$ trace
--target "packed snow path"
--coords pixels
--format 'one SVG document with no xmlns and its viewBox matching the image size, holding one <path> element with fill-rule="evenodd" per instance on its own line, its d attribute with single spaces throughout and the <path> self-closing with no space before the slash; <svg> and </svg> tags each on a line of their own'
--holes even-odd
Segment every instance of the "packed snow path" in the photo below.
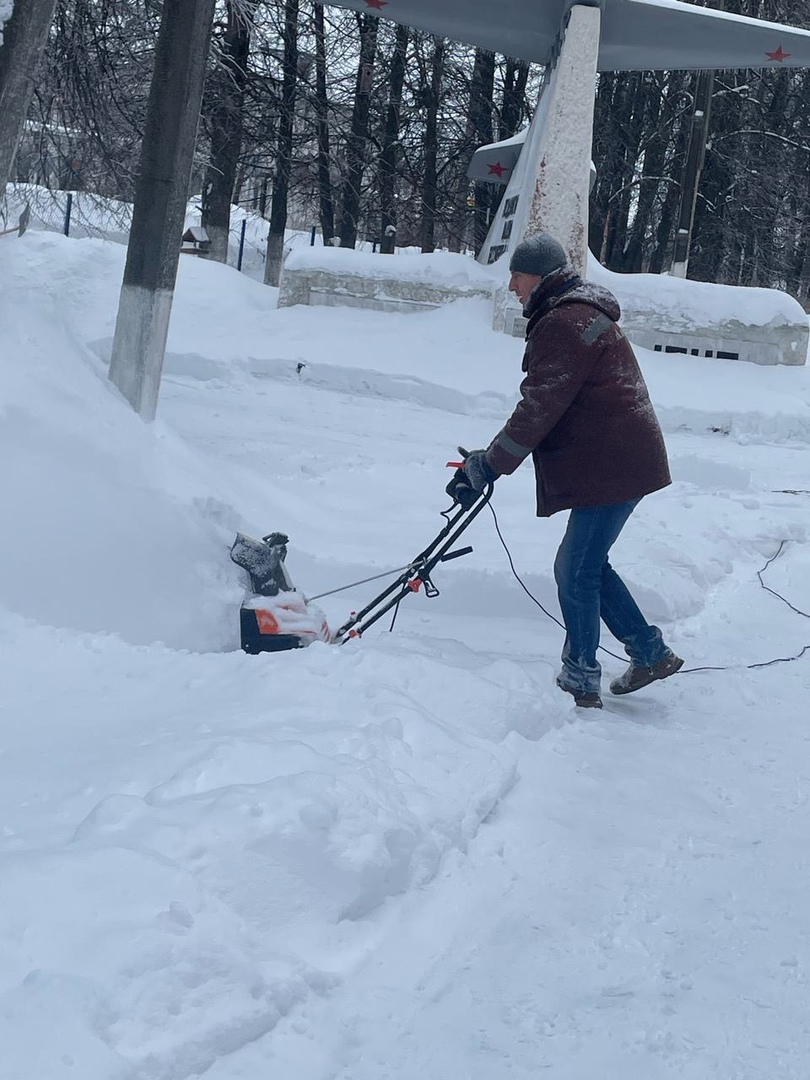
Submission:
<svg viewBox="0 0 810 1080">
<path fill-rule="evenodd" d="M 807 1013 L 807 805 L 810 777 L 795 764 L 807 761 L 808 735 L 800 713 L 780 715 L 782 730 L 774 733 L 750 695 L 722 680 L 717 687 L 668 687 L 668 703 L 628 704 L 596 719 L 576 719 L 521 750 L 519 779 L 472 843 L 422 895 L 411 895 L 385 923 L 382 942 L 338 992 L 294 1012 L 271 1037 L 211 1070 L 210 1080 L 233 1080 L 269 1074 L 311 1080 L 525 1080 L 546 1074 L 558 1080 L 601 1078 L 769 1080 L 806 1077 L 809 1028 Z M 722 711 L 693 707 L 703 691 L 710 706 L 726 698 Z"/>
</svg>

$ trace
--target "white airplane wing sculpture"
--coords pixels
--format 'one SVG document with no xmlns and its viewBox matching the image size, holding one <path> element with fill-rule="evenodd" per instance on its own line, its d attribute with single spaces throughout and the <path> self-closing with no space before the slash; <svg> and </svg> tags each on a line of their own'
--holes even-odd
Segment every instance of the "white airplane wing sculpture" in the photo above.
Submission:
<svg viewBox="0 0 810 1080">
<path fill-rule="evenodd" d="M 585 5 L 602 8 L 602 25 L 597 70 L 689 70 L 735 68 L 799 67 L 810 66 L 810 30 L 799 29 L 671 0 L 584 0 Z M 544 65 L 553 58 L 564 17 L 572 5 L 566 0 L 377 0 L 329 0 L 333 4 L 414 26 L 427 32 Z"/>
</svg>

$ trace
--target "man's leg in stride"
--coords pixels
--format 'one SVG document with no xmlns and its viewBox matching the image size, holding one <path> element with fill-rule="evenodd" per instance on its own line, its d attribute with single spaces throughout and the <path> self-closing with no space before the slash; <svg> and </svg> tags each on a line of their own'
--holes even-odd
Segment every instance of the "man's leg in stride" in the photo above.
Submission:
<svg viewBox="0 0 810 1080">
<path fill-rule="evenodd" d="M 599 644 L 602 601 L 603 570 L 607 562 L 608 553 L 639 500 L 633 500 L 621 504 L 571 510 L 566 532 L 555 560 L 554 569 L 559 601 L 566 630 L 566 638 L 562 656 L 563 666 L 561 678 L 568 687 L 581 694 L 599 693 L 602 669 L 595 656 Z"/>
<path fill-rule="evenodd" d="M 602 574 L 601 614 L 603 620 L 613 635 L 622 642 L 630 659 L 630 665 L 623 674 L 610 683 L 611 693 L 619 695 L 631 693 L 654 682 L 668 678 L 683 667 L 683 661 L 666 644 L 659 628 L 647 622 L 625 584 L 607 561 Z"/>
<path fill-rule="evenodd" d="M 613 636 L 624 645 L 627 654 L 633 664 L 652 666 L 665 657 L 670 651 L 664 643 L 661 631 L 658 627 L 648 623 L 625 584 L 607 560 L 602 571 L 601 594 L 601 617 Z"/>
</svg>

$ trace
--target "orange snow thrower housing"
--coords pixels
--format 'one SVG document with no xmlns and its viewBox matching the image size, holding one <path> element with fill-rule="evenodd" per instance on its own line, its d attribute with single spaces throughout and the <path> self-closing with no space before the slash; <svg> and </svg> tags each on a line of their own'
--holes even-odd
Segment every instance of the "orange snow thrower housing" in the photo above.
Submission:
<svg viewBox="0 0 810 1080">
<path fill-rule="evenodd" d="M 295 590 L 284 563 L 287 549 L 288 537 L 280 533 L 269 534 L 260 541 L 238 533 L 231 550 L 231 560 L 247 571 L 250 582 L 250 592 L 243 601 L 240 610 L 240 627 L 241 649 L 251 654 L 292 650 L 305 647 L 317 640 L 329 642 L 331 637 L 324 613 Z"/>
</svg>

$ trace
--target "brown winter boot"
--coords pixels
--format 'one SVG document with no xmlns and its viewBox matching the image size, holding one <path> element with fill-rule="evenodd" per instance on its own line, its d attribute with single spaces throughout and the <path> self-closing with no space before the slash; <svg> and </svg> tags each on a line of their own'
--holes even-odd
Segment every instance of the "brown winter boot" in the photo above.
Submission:
<svg viewBox="0 0 810 1080">
<path fill-rule="evenodd" d="M 610 692 L 615 695 L 621 695 L 631 693 L 644 687 L 656 681 L 665 679 L 679 671 L 685 662 L 670 650 L 662 659 L 650 666 L 638 665 L 631 663 L 625 672 L 619 677 L 610 683 Z"/>
<path fill-rule="evenodd" d="M 584 692 L 577 690 L 564 681 L 561 676 L 556 679 L 557 685 L 560 689 L 574 697 L 575 706 L 586 708 L 597 708 L 601 709 L 603 705 L 599 692 Z"/>
</svg>

